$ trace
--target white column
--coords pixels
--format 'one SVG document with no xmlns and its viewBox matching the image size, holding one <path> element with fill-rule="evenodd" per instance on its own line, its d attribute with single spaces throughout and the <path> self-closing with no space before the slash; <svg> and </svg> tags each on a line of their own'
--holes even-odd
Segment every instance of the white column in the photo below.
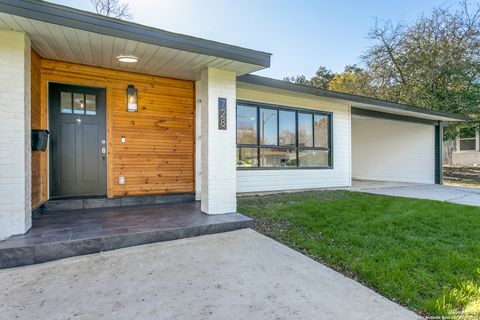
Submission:
<svg viewBox="0 0 480 320">
<path fill-rule="evenodd" d="M 30 40 L 24 33 L 7 30 L 0 30 L 0 154 L 0 240 L 12 235 L 25 233 L 31 226 L 31 141 L 30 84 Z"/>
<path fill-rule="evenodd" d="M 206 68 L 201 73 L 200 85 L 201 97 L 201 207 L 202 212 L 209 214 L 219 214 L 236 212 L 236 96 L 236 76 L 234 72 L 211 68 Z M 218 98 L 225 98 L 227 106 L 227 130 L 220 130 L 218 120 Z"/>
</svg>

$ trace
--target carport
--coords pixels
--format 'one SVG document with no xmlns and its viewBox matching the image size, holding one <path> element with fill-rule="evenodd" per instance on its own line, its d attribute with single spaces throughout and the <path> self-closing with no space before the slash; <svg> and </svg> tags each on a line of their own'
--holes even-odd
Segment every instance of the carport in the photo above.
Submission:
<svg viewBox="0 0 480 320">
<path fill-rule="evenodd" d="M 464 120 L 456 117 L 432 110 L 392 103 L 386 101 L 379 106 L 377 100 L 377 106 L 368 106 L 363 104 L 358 106 L 352 106 L 351 134 L 352 154 L 352 180 L 402 182 L 428 184 L 442 184 L 442 151 L 443 129 L 451 121 Z"/>
</svg>

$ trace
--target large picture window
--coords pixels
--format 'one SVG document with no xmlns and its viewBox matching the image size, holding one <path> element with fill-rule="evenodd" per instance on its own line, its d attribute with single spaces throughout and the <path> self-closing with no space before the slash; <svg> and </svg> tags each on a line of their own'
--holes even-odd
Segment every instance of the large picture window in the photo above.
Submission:
<svg viewBox="0 0 480 320">
<path fill-rule="evenodd" d="M 239 102 L 237 106 L 237 168 L 332 168 L 332 114 L 330 113 L 304 110 Z"/>
</svg>

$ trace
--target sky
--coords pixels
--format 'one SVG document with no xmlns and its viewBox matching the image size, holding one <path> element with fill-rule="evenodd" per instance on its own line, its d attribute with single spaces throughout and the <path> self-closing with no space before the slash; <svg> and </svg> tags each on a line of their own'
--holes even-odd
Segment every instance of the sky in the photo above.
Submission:
<svg viewBox="0 0 480 320">
<path fill-rule="evenodd" d="M 454 6 L 457 1 L 447 0 L 332 0 L 189 0 L 128 0 L 134 22 L 162 29 L 266 52 L 272 53 L 271 67 L 256 74 L 279 79 L 289 76 L 300 75 L 311 77 L 321 65 L 335 72 L 341 72 L 345 65 L 359 63 L 361 54 L 369 47 L 370 43 L 367 37 L 369 31 L 374 25 L 376 18 L 380 21 L 399 21 L 412 22 L 423 13 L 427 15 L 437 6 Z M 89 11 L 93 10 L 89 0 L 49 0 L 49 1 Z"/>
</svg>

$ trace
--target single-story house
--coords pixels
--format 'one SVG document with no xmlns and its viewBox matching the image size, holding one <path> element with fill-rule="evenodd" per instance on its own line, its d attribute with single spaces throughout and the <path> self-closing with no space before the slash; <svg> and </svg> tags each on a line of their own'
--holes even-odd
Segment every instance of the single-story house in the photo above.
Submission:
<svg viewBox="0 0 480 320">
<path fill-rule="evenodd" d="M 0 145 L 0 239 L 27 232 L 32 224 L 32 211 L 52 199 L 87 197 L 118 198 L 189 194 L 201 203 L 201 210 L 208 215 L 235 212 L 237 193 L 260 192 L 316 188 L 350 187 L 353 179 L 400 181 L 433 184 L 442 182 L 441 159 L 442 128 L 446 122 L 465 120 L 463 116 L 305 86 L 251 74 L 269 67 L 271 54 L 166 31 L 41 1 L 31 0 L 0 0 Z"/>
<path fill-rule="evenodd" d="M 447 158 L 447 163 L 456 166 L 480 166 L 480 130 L 473 128 L 461 128 L 455 140 L 450 140 L 444 141 L 444 148 L 448 149 L 443 151 Z"/>
</svg>

